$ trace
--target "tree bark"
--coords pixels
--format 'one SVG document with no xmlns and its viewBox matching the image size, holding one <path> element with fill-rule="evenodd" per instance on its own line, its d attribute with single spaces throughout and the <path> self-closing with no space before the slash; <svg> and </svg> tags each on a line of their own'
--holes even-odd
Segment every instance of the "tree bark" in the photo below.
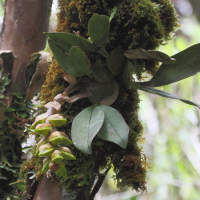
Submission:
<svg viewBox="0 0 200 200">
<path fill-rule="evenodd" d="M 30 61 L 29 56 L 34 53 L 44 49 L 46 42 L 46 36 L 42 33 L 48 31 L 49 23 L 49 19 L 51 11 L 52 0 L 47 0 L 43 1 L 39 0 L 6 0 L 5 5 L 5 10 L 4 21 L 0 38 L 0 50 L 11 50 L 15 58 L 12 72 L 11 73 L 11 85 L 10 83 L 11 92 L 17 91 L 23 94 L 26 89 L 24 80 L 25 76 L 25 70 L 27 65 Z M 12 98 L 12 92 L 10 98 L 6 101 L 7 105 L 10 105 Z"/>
</svg>

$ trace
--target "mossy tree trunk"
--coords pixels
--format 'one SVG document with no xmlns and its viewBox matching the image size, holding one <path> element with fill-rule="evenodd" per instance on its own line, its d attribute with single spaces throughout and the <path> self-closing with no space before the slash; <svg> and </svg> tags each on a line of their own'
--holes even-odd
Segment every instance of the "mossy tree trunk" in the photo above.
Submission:
<svg viewBox="0 0 200 200">
<path fill-rule="evenodd" d="M 139 98 L 137 90 L 129 89 L 124 85 L 120 74 L 114 77 L 119 85 L 119 95 L 116 101 L 112 105 L 123 117 L 128 125 L 130 130 L 127 148 L 123 149 L 112 142 L 107 142 L 95 136 L 92 147 L 93 155 L 84 154 L 74 147 L 70 148 L 77 161 L 70 161 L 66 163 L 67 177 L 56 177 L 52 193 L 46 186 L 47 192 L 43 192 L 42 188 L 51 183 L 51 179 L 47 180 L 45 175 L 40 177 L 42 180 L 37 189 L 34 199 L 53 200 L 51 194 L 56 191 L 58 195 L 57 200 L 78 200 L 82 199 L 87 200 L 93 200 L 95 195 L 101 187 L 104 178 L 111 167 L 113 167 L 115 174 L 115 178 L 118 189 L 127 186 L 131 187 L 137 191 L 146 191 L 146 185 L 145 179 L 147 167 L 146 157 L 143 153 L 141 144 L 144 139 L 142 135 L 143 128 L 138 116 L 139 102 Z M 143 0 L 59 0 L 59 7 L 57 32 L 70 32 L 68 33 L 80 32 L 81 37 L 88 38 L 88 22 L 94 13 L 102 15 L 110 16 L 115 6 L 118 8 L 110 24 L 110 31 L 106 47 L 109 55 L 113 49 L 120 47 L 125 51 L 129 49 L 142 48 L 149 50 L 157 48 L 158 46 L 171 38 L 170 33 L 176 29 L 177 25 L 177 19 L 172 5 L 169 0 L 153 0 L 149 1 Z M 45 103 L 52 101 L 55 96 L 64 91 L 68 84 L 63 79 L 64 72 L 58 64 L 58 62 L 54 59 L 52 64 L 49 69 L 46 80 L 41 92 L 41 101 Z M 63 103 L 61 113 L 69 122 L 59 130 L 66 133 L 71 139 L 71 127 L 73 119 L 85 108 L 92 105 L 88 99 L 83 99 L 71 104 Z M 136 60 L 136 66 L 135 73 L 139 80 L 142 78 L 142 73 L 146 72 L 150 74 L 154 74 L 157 68 L 157 62 L 141 60 Z M 86 53 L 92 66 L 97 64 L 102 65 L 106 65 L 106 59 L 102 56 L 96 53 Z M 92 187 L 97 178 L 97 182 L 93 188 Z M 57 178 L 61 185 L 58 185 Z M 77 80 L 81 83 L 81 79 Z M 40 164 L 43 161 L 39 160 Z"/>
</svg>

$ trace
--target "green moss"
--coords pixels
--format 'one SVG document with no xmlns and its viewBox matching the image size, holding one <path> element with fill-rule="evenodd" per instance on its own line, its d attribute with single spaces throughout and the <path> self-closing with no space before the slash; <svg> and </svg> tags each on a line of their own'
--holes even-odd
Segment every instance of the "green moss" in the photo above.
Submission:
<svg viewBox="0 0 200 200">
<path fill-rule="evenodd" d="M 115 5 L 117 6 L 117 11 L 111 23 L 111 27 L 109 37 L 108 48 L 114 48 L 120 45 L 125 49 L 136 48 L 138 47 L 148 49 L 154 49 L 167 40 L 171 39 L 171 33 L 176 30 L 179 26 L 177 17 L 174 10 L 172 3 L 168 0 L 125 0 L 115 1 L 105 0 L 101 1 L 97 0 L 94 1 L 90 0 L 85 1 L 81 0 L 80 1 L 76 0 L 68 1 L 60 1 L 61 11 L 58 16 L 59 18 L 59 23 L 57 31 L 64 31 L 73 32 L 73 30 L 80 31 L 82 37 L 88 37 L 87 28 L 87 24 L 93 13 L 110 16 L 112 10 Z"/>
</svg>

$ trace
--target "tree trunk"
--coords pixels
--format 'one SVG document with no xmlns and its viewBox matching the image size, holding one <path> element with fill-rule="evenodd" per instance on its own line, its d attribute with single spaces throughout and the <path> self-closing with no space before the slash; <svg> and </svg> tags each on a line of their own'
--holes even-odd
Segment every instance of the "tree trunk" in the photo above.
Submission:
<svg viewBox="0 0 200 200">
<path fill-rule="evenodd" d="M 11 74 L 11 83 L 9 87 L 11 92 L 18 91 L 23 94 L 24 94 L 27 88 L 25 85 L 25 70 L 27 65 L 30 61 L 29 56 L 36 52 L 44 49 L 46 42 L 46 35 L 42 33 L 48 31 L 49 25 L 49 19 L 51 11 L 52 0 L 44 0 L 46 1 L 36 0 L 32 1 L 22 0 L 18 1 L 14 0 L 6 0 L 5 5 L 5 12 L 3 25 L 0 40 L 0 50 L 11 50 L 15 58 L 13 68 Z M 9 98 L 6 103 L 10 105 L 12 98 L 12 92 Z"/>
</svg>

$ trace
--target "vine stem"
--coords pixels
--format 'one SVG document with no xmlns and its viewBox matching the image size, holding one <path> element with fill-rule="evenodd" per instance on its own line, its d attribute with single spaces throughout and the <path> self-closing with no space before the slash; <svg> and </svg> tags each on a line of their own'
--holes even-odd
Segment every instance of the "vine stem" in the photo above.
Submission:
<svg viewBox="0 0 200 200">
<path fill-rule="evenodd" d="M 94 200 L 95 195 L 97 194 L 102 185 L 105 178 L 107 174 L 111 168 L 108 168 L 105 172 L 104 174 L 100 174 L 99 177 L 99 178 L 92 191 L 92 192 L 89 197 L 89 200 Z"/>
</svg>

